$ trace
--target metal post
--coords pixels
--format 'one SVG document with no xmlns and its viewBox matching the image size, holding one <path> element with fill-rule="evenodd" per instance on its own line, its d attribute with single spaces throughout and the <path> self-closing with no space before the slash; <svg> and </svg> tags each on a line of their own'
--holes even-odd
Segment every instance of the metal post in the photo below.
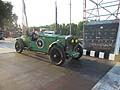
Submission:
<svg viewBox="0 0 120 90">
<path fill-rule="evenodd" d="M 70 36 L 71 34 L 71 0 L 70 1 Z"/>
<path fill-rule="evenodd" d="M 98 16 L 97 20 L 100 20 L 99 8 L 99 5 L 98 0 L 97 1 L 97 5 L 96 3 L 97 7 L 97 10 Z"/>
<path fill-rule="evenodd" d="M 29 31 L 28 28 L 28 24 L 26 12 L 26 7 L 25 2 L 26 1 L 22 0 L 22 5 L 23 3 L 22 8 L 22 18 L 23 30 L 23 34 L 27 35 Z"/>
<path fill-rule="evenodd" d="M 83 48 L 85 44 L 84 45 L 85 41 L 85 39 L 84 32 L 85 34 L 85 29 L 86 17 L 86 0 L 84 0 L 83 3 Z"/>
<path fill-rule="evenodd" d="M 55 28 L 57 33 L 58 29 L 58 27 L 57 23 L 58 25 L 57 20 L 57 1 L 55 1 L 55 21 L 56 27 Z"/>
<path fill-rule="evenodd" d="M 84 0 L 83 3 L 83 21 L 86 21 L 86 0 Z"/>
</svg>

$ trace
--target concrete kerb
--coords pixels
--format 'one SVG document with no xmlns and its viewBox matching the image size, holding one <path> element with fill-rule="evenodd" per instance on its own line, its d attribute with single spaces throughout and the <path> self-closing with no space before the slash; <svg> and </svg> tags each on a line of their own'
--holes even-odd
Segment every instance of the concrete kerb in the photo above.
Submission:
<svg viewBox="0 0 120 90">
<path fill-rule="evenodd" d="M 120 63 L 117 63 L 104 77 L 100 80 L 98 82 L 92 89 L 93 90 L 120 90 Z"/>
<path fill-rule="evenodd" d="M 83 55 L 87 56 L 96 57 L 102 59 L 115 60 L 115 54 L 109 53 L 101 52 L 90 50 L 83 49 Z"/>
<path fill-rule="evenodd" d="M 15 42 L 16 38 L 5 38 L 5 41 L 10 42 Z"/>
</svg>

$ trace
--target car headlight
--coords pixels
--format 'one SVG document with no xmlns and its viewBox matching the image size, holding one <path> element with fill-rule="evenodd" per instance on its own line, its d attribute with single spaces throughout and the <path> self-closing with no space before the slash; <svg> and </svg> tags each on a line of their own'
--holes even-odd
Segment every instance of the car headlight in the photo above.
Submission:
<svg viewBox="0 0 120 90">
<path fill-rule="evenodd" d="M 75 43 L 78 43 L 78 39 L 75 39 Z"/>
<path fill-rule="evenodd" d="M 72 38 L 71 43 L 74 43 L 74 39 L 73 40 Z"/>
</svg>

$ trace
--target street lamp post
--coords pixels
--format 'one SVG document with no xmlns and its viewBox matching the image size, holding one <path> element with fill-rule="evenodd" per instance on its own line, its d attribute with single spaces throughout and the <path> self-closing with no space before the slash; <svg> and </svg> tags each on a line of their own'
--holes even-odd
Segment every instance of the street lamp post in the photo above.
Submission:
<svg viewBox="0 0 120 90">
<path fill-rule="evenodd" d="M 70 1 L 70 36 L 71 34 L 71 0 Z"/>
</svg>

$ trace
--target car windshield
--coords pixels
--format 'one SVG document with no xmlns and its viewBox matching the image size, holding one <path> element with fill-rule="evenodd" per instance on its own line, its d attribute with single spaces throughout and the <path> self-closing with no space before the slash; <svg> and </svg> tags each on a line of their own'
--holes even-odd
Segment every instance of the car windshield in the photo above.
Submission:
<svg viewBox="0 0 120 90">
<path fill-rule="evenodd" d="M 44 34 L 55 34 L 55 32 L 53 31 L 44 31 Z"/>
</svg>

